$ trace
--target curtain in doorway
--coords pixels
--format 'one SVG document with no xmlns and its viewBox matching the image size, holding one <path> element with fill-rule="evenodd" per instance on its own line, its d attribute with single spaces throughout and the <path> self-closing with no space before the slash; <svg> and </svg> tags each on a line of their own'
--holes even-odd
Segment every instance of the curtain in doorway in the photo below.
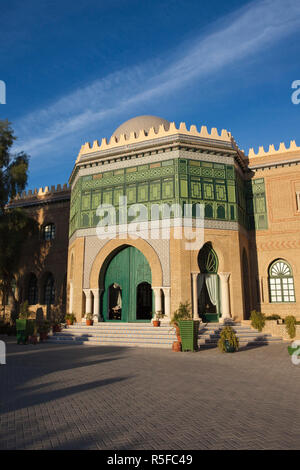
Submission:
<svg viewBox="0 0 300 470">
<path fill-rule="evenodd" d="M 211 303 L 216 306 L 218 301 L 218 283 L 217 274 L 206 274 L 205 279 L 208 292 Z"/>
<path fill-rule="evenodd" d="M 200 273 L 197 278 L 197 285 L 198 301 L 200 298 L 201 292 L 203 287 L 205 276 L 205 274 Z"/>
</svg>

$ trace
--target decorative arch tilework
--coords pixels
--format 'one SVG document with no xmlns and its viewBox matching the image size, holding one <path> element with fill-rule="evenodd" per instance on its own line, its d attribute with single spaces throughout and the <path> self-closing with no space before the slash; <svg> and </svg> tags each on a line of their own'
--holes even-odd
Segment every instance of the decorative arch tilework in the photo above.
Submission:
<svg viewBox="0 0 300 470">
<path fill-rule="evenodd" d="M 87 236 L 85 242 L 84 269 L 84 273 L 83 288 L 89 288 L 89 282 L 92 265 L 98 253 L 110 240 L 101 240 L 96 236 Z M 155 240 L 147 239 L 146 241 L 150 244 L 155 251 L 158 256 L 161 263 L 163 274 L 163 286 L 170 286 L 170 251 L 169 240 Z"/>
</svg>

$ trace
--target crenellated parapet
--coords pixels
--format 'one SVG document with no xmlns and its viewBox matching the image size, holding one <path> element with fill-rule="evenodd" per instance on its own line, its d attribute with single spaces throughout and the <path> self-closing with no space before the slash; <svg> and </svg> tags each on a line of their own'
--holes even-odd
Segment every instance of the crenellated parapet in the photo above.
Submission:
<svg viewBox="0 0 300 470">
<path fill-rule="evenodd" d="M 33 190 L 24 191 L 17 194 L 15 198 L 8 203 L 8 207 L 22 207 L 42 204 L 59 201 L 68 200 L 70 199 L 70 195 L 71 189 L 69 185 L 65 183 L 63 186 L 59 184 L 56 186 L 36 188 Z"/>
<path fill-rule="evenodd" d="M 285 143 L 280 143 L 279 148 L 276 150 L 274 145 L 270 145 L 268 151 L 265 151 L 264 147 L 260 146 L 258 151 L 259 152 L 255 153 L 253 148 L 249 148 L 249 153 L 248 155 L 250 159 L 253 158 L 272 156 L 280 155 L 282 154 L 286 154 L 300 150 L 300 147 L 297 146 L 295 140 L 292 140 L 289 147 L 286 147 Z"/>
<path fill-rule="evenodd" d="M 132 131 L 129 135 L 121 134 L 119 138 L 113 135 L 109 140 L 109 141 L 104 137 L 99 145 L 99 140 L 95 140 L 92 145 L 88 142 L 82 145 L 76 162 L 79 162 L 81 156 L 90 154 L 96 152 L 104 151 L 127 145 L 133 145 L 142 142 L 180 134 L 195 137 L 231 143 L 231 133 L 224 129 L 219 133 L 216 128 L 212 128 L 210 132 L 208 130 L 206 126 L 202 126 L 199 131 L 195 125 L 191 125 L 189 129 L 187 129 L 186 124 L 182 121 L 178 127 L 176 127 L 175 122 L 171 122 L 167 131 L 162 123 L 156 130 L 153 126 L 147 131 L 142 129 L 137 133 Z"/>
<path fill-rule="evenodd" d="M 47 186 L 38 188 L 34 188 L 34 190 L 23 191 L 23 192 L 17 194 L 15 198 L 16 199 L 20 200 L 21 199 L 26 199 L 34 197 L 41 197 L 68 191 L 70 190 L 70 188 L 66 182 L 64 185 L 59 184 L 56 186 L 50 186 L 52 187 Z"/>
</svg>

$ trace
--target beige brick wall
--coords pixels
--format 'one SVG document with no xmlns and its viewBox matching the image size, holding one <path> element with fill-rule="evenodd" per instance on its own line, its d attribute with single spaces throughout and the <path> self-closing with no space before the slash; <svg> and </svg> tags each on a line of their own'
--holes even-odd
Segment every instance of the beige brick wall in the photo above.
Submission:
<svg viewBox="0 0 300 470">
<path fill-rule="evenodd" d="M 261 301 L 259 309 L 266 314 L 277 314 L 283 317 L 290 315 L 294 315 L 300 320 L 300 212 L 297 207 L 296 192 L 300 186 L 300 165 L 294 165 L 291 166 L 267 168 L 260 170 L 255 173 L 255 178 L 264 178 L 265 182 L 268 216 L 268 230 L 257 230 L 253 242 L 253 256 L 256 257 L 261 294 Z M 268 268 L 273 261 L 280 258 L 286 260 L 292 267 L 294 279 L 296 303 L 270 303 L 269 298 L 268 273 Z M 265 162 L 272 162 L 272 157 L 264 157 Z M 280 156 L 276 156 L 277 162 Z"/>
<path fill-rule="evenodd" d="M 264 333 L 270 334 L 273 336 L 282 337 L 283 340 L 290 341 L 300 339 L 300 325 L 296 325 L 296 337 L 292 339 L 290 337 L 288 333 L 284 324 L 278 324 L 276 320 L 266 320 L 265 326 L 264 327 L 262 331 Z M 243 320 L 242 324 L 249 326 L 251 326 L 251 321 L 247 321 Z"/>
</svg>

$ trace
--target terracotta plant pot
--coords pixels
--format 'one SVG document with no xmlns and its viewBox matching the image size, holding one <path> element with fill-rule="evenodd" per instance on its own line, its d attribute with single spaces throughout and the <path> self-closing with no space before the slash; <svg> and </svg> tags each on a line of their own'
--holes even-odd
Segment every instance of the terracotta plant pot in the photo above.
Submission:
<svg viewBox="0 0 300 470">
<path fill-rule="evenodd" d="M 153 320 L 153 326 L 155 327 L 159 327 L 160 325 L 160 321 L 158 320 Z"/>
<path fill-rule="evenodd" d="M 174 341 L 172 345 L 172 351 L 177 352 L 181 352 L 181 342 L 177 341 Z"/>
<path fill-rule="evenodd" d="M 66 321 L 67 325 L 71 326 L 73 323 L 71 320 L 67 319 Z"/>
<path fill-rule="evenodd" d="M 86 325 L 88 326 L 92 326 L 93 324 L 93 320 L 86 320 Z"/>
<path fill-rule="evenodd" d="M 38 340 L 37 342 L 37 336 L 33 335 L 31 337 L 30 335 L 28 339 L 30 344 L 37 344 Z"/>
<path fill-rule="evenodd" d="M 45 332 L 41 332 L 40 335 L 40 341 L 43 341 L 48 339 L 48 333 Z"/>
<path fill-rule="evenodd" d="M 181 342 L 180 329 L 178 325 L 175 325 L 177 340 L 180 344 Z"/>
</svg>

